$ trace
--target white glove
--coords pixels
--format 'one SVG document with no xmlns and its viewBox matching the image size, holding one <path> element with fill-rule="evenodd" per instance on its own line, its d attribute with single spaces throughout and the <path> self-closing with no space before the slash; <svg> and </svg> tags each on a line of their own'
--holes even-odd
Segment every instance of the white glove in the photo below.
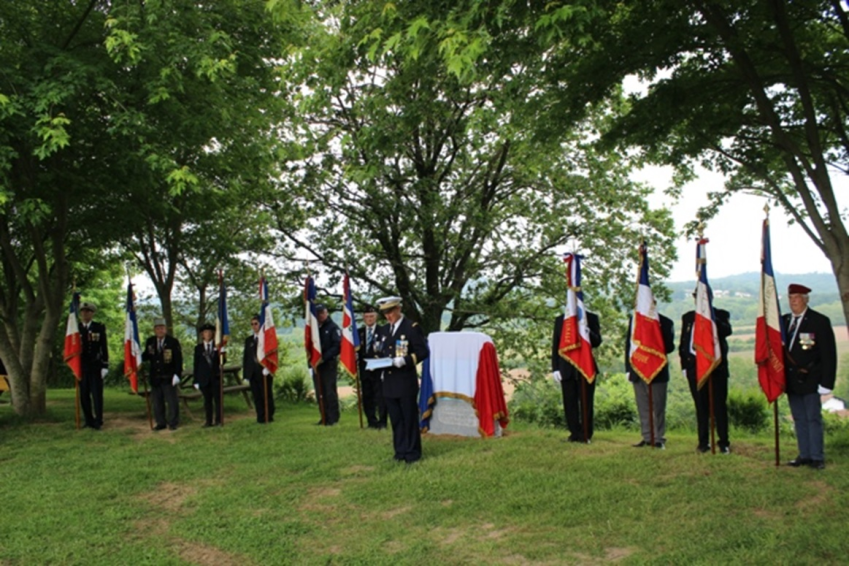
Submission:
<svg viewBox="0 0 849 566">
<path fill-rule="evenodd" d="M 831 394 L 832 390 L 824 387 L 820 385 L 819 387 L 818 385 L 818 394 L 820 395 L 824 395 Z"/>
<path fill-rule="evenodd" d="M 101 371 L 101 378 L 104 380 L 108 373 L 108 369 L 104 368 L 102 368 Z"/>
<path fill-rule="evenodd" d="M 175 374 L 173 377 L 172 382 L 172 386 L 178 386 L 180 382 L 180 378 L 179 376 Z"/>
<path fill-rule="evenodd" d="M 686 369 L 682 369 L 682 373 L 684 378 L 686 379 L 687 377 L 687 371 Z"/>
<path fill-rule="evenodd" d="M 248 379 L 243 379 L 242 381 L 243 385 L 249 385 L 250 383 Z"/>
<path fill-rule="evenodd" d="M 264 367 L 263 368 L 262 372 L 263 376 L 267 376 L 271 374 L 270 373 L 268 369 Z"/>
<path fill-rule="evenodd" d="M 562 382 L 562 377 L 559 371 L 560 370 L 557 370 L 553 371 L 552 376 L 555 382 L 559 384 Z"/>
<path fill-rule="evenodd" d="M 314 370 L 311 366 L 309 369 L 309 373 L 310 379 L 313 379 L 314 377 Z"/>
<path fill-rule="evenodd" d="M 406 363 L 404 358 L 402 357 L 397 357 L 393 358 L 392 363 L 394 367 L 399 368 L 403 367 Z"/>
<path fill-rule="evenodd" d="M 195 383 L 194 386 L 195 389 L 199 391 L 200 387 L 198 383 Z"/>
</svg>

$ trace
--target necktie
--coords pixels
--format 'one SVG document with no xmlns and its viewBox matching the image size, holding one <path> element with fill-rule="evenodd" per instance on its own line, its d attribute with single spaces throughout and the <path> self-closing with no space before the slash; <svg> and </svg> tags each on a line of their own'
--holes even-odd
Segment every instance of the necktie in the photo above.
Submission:
<svg viewBox="0 0 849 566">
<path fill-rule="evenodd" d="M 163 348 L 163 341 L 160 339 L 158 342 L 158 351 L 161 352 L 162 352 Z"/>
<path fill-rule="evenodd" d="M 367 330 L 367 332 L 366 351 L 371 350 L 373 342 L 373 331 L 371 327 L 370 326 Z"/>
<path fill-rule="evenodd" d="M 798 325 L 799 320 L 800 316 L 794 316 L 789 329 L 788 328 L 788 333 L 790 337 L 790 348 L 792 348 L 795 342 L 796 332 Z"/>
</svg>

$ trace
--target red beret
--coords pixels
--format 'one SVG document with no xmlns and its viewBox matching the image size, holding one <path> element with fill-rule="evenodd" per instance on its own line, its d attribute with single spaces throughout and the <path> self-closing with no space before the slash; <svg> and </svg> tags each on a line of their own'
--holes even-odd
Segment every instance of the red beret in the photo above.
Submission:
<svg viewBox="0 0 849 566">
<path fill-rule="evenodd" d="M 811 289 L 803 285 L 794 283 L 789 285 L 788 290 L 788 294 L 807 294 L 811 292 Z"/>
</svg>

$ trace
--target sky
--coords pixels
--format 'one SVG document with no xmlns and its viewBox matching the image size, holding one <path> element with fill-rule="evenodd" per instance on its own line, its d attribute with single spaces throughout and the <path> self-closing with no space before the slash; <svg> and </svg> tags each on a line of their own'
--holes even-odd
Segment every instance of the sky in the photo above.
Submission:
<svg viewBox="0 0 849 566">
<path fill-rule="evenodd" d="M 765 199 L 749 195 L 735 194 L 706 226 L 705 235 L 709 240 L 707 247 L 708 276 L 712 279 L 749 272 L 760 272 L 761 234 Z M 770 219 L 773 267 L 777 273 L 794 274 L 817 272 L 831 273 L 830 263 L 822 252 L 797 224 L 788 225 L 789 218 L 780 208 L 771 208 Z M 671 169 L 651 167 L 633 175 L 634 180 L 648 183 L 656 188 L 655 195 L 650 201 L 653 207 L 667 206 L 671 208 L 677 231 L 682 234 L 684 225 L 695 218 L 697 209 L 708 204 L 707 192 L 723 189 L 722 175 L 703 170 L 697 179 L 685 186 L 678 202 L 663 194 L 663 188 L 670 184 Z M 678 260 L 672 266 L 669 282 L 695 281 L 695 240 L 681 235 L 677 239 Z"/>
</svg>

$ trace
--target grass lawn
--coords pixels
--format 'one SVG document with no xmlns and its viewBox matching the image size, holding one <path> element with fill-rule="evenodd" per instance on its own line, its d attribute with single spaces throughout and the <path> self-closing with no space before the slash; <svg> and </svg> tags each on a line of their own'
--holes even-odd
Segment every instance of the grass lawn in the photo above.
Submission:
<svg viewBox="0 0 849 566">
<path fill-rule="evenodd" d="M 49 418 L 37 423 L 20 423 L 7 405 L 0 405 L 0 561 L 5 564 L 588 564 L 616 561 L 620 563 L 781 564 L 845 563 L 849 545 L 846 529 L 849 522 L 849 438 L 827 437 L 828 468 L 824 472 L 773 466 L 772 437 L 732 438 L 733 455 L 697 455 L 692 434 L 670 434 L 667 451 L 630 448 L 638 435 L 624 431 L 598 432 L 591 446 L 563 443 L 564 432 L 511 425 L 505 438 L 487 440 L 424 436 L 424 460 L 411 466 L 393 462 L 389 431 L 359 430 L 356 413 L 344 412 L 340 426 L 326 428 L 314 426 L 319 414 L 314 406 L 279 406 L 274 424 L 258 425 L 239 397 L 228 398 L 226 427 L 201 430 L 199 403 L 179 431 L 150 432 L 141 400 L 116 390 L 106 392 L 106 423 L 102 432 L 73 430 L 73 391 L 51 390 Z M 795 456 L 792 440 L 783 440 L 783 460 Z"/>
</svg>

